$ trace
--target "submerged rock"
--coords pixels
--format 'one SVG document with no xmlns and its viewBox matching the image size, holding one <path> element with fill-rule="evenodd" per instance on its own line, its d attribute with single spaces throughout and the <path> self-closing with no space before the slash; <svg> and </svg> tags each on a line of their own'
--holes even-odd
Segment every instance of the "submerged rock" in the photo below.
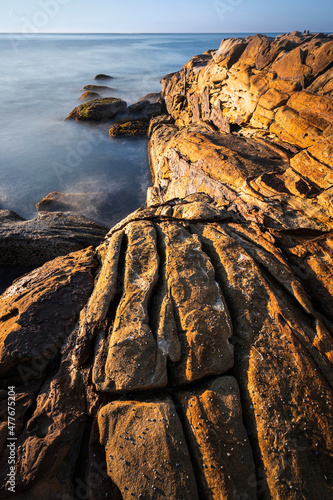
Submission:
<svg viewBox="0 0 333 500">
<path fill-rule="evenodd" d="M 109 92 L 115 90 L 112 88 L 107 86 L 95 85 L 87 85 L 83 87 L 86 91 L 101 92 L 99 93 Z"/>
<path fill-rule="evenodd" d="M 123 112 L 127 106 L 126 102 L 119 98 L 108 98 L 98 99 L 79 106 L 74 109 L 66 119 L 74 119 L 80 121 L 90 121 L 101 122 L 110 120 L 115 117 L 118 113 Z"/>
</svg>

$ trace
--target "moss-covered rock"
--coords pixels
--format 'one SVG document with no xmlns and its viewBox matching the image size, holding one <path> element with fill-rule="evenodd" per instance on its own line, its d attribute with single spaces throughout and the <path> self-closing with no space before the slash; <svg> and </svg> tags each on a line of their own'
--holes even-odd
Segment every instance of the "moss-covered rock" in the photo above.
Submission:
<svg viewBox="0 0 333 500">
<path fill-rule="evenodd" d="M 110 137 L 113 137 L 123 135 L 132 136 L 143 135 L 147 134 L 149 126 L 150 120 L 146 118 L 135 120 L 123 123 L 119 123 L 115 124 L 109 129 L 109 133 Z"/>
<path fill-rule="evenodd" d="M 110 98 L 97 99 L 92 101 L 90 101 L 75 108 L 66 119 L 73 119 L 83 121 L 105 121 L 110 120 L 115 117 L 117 113 L 121 112 L 125 110 L 127 106 L 126 102 L 119 98 L 110 97 Z"/>
</svg>

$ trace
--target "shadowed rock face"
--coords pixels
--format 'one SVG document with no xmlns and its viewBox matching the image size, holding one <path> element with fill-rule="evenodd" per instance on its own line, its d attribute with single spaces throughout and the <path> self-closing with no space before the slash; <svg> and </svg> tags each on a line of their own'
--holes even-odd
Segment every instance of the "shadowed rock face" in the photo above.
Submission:
<svg viewBox="0 0 333 500">
<path fill-rule="evenodd" d="M 0 266 L 14 265 L 39 266 L 54 258 L 92 245 L 97 247 L 107 232 L 106 228 L 79 215 L 59 212 L 42 212 L 35 219 L 25 220 L 13 212 L 6 210 L 0 210 Z"/>
<path fill-rule="evenodd" d="M 331 94 L 327 90 L 331 37 L 294 34 L 273 40 L 262 36 L 223 41 L 220 49 L 192 59 L 180 75 L 165 77 L 163 85 L 170 116 L 158 117 L 151 123 L 149 153 L 155 185 L 147 192 L 147 204 L 112 228 L 99 248 L 83 250 L 52 261 L 15 282 L 0 299 L 0 348 L 3 395 L 0 410 L 6 421 L 6 386 L 15 384 L 18 397 L 17 459 L 17 494 L 4 491 L 4 498 L 31 500 L 55 498 L 67 499 L 205 499 L 330 500 L 333 495 L 333 402 L 332 217 L 330 167 Z M 249 81 L 257 100 L 266 93 L 262 108 L 275 113 L 271 125 L 288 123 L 288 137 L 276 142 L 279 132 L 246 128 L 253 114 L 238 97 L 239 133 L 228 133 L 233 114 L 222 116 L 219 128 L 209 114 L 213 93 L 202 91 L 200 108 L 195 108 L 194 87 L 223 81 L 230 99 Z M 7 449 L 1 448 L 1 483 L 6 484 Z M 0 443 L 6 443 L 7 427 L 0 425 Z M 265 91 L 265 82 L 276 82 Z"/>
</svg>

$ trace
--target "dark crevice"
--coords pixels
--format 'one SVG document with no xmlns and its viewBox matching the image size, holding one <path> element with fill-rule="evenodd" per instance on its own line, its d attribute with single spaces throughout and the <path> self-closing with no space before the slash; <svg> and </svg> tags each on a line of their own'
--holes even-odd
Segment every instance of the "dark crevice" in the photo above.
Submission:
<svg viewBox="0 0 333 500">
<path fill-rule="evenodd" d="M 157 257 L 159 262 L 158 267 L 158 273 L 157 282 L 151 291 L 150 298 L 148 302 L 147 308 L 148 318 L 148 325 L 156 342 L 158 332 L 160 316 L 160 312 L 162 303 L 165 293 L 166 289 L 165 264 L 166 260 L 165 251 L 163 247 L 163 235 L 161 230 L 158 225 L 154 224 L 155 231 L 156 237 L 156 247 Z"/>
</svg>

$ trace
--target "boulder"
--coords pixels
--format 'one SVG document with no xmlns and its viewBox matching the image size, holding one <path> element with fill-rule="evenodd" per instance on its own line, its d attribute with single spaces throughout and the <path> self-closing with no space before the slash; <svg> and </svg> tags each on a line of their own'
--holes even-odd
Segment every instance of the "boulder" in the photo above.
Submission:
<svg viewBox="0 0 333 500">
<path fill-rule="evenodd" d="M 78 121 L 87 121 L 100 122 L 112 120 L 118 113 L 124 112 L 127 106 L 126 102 L 119 98 L 110 97 L 110 98 L 97 99 L 81 105 L 75 108 L 66 119 L 74 119 Z"/>
<path fill-rule="evenodd" d="M 68 213 L 56 212 L 50 213 L 42 212 L 35 219 L 25 220 L 13 212 L 2 210 L 0 214 L 0 266 L 20 265 L 27 266 L 39 266 L 56 257 L 90 246 L 98 246 L 107 232 L 106 228 L 81 216 Z"/>
</svg>

